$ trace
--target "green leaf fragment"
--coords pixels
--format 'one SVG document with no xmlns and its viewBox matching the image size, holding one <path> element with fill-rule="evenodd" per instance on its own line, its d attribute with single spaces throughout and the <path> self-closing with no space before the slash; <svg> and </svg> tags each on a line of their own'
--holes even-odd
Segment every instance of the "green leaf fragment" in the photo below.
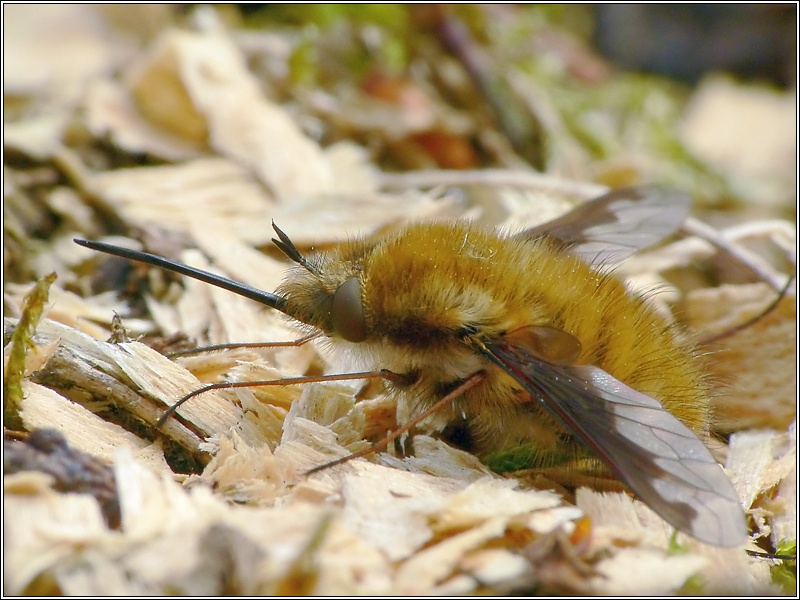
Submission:
<svg viewBox="0 0 800 600">
<path fill-rule="evenodd" d="M 484 459 L 484 464 L 497 473 L 503 473 L 526 469 L 539 468 L 548 468 L 567 463 L 575 458 L 575 451 L 564 452 L 558 451 L 545 451 L 533 445 L 523 445 L 521 446 L 511 447 L 492 453 Z"/>
<path fill-rule="evenodd" d="M 782 560 L 770 567 L 770 573 L 772 582 L 780 586 L 789 595 L 795 594 L 797 590 L 796 540 L 783 540 L 778 544 L 776 554 L 780 556 L 793 556 L 794 560 Z"/>
<path fill-rule="evenodd" d="M 25 375 L 25 362 L 27 351 L 35 347 L 32 337 L 39 322 L 45 305 L 48 301 L 49 289 L 57 277 L 54 272 L 41 278 L 23 300 L 22 312 L 18 324 L 11 337 L 11 348 L 4 376 L 3 391 L 4 424 L 6 428 L 18 430 L 23 428 L 19 412 L 23 398 L 22 387 L 22 381 Z"/>
</svg>

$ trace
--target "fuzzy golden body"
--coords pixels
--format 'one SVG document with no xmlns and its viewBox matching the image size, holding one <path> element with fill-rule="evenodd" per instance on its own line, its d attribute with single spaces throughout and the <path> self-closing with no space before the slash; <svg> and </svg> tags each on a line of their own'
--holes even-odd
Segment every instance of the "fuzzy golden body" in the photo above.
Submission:
<svg viewBox="0 0 800 600">
<path fill-rule="evenodd" d="M 595 365 L 631 387 L 658 400 L 690 428 L 701 434 L 707 431 L 708 405 L 702 374 L 690 346 L 678 340 L 675 330 L 640 298 L 631 295 L 615 275 L 593 269 L 581 259 L 558 248 L 545 237 L 533 240 L 503 235 L 463 222 L 416 224 L 389 236 L 350 241 L 331 251 L 309 258 L 319 276 L 301 267 L 295 268 L 278 291 L 287 301 L 287 313 L 329 334 L 333 346 L 358 358 L 364 369 L 385 369 L 406 376 L 410 383 L 397 387 L 412 416 L 421 413 L 459 383 L 478 371 L 485 371 L 485 380 L 436 414 L 433 427 L 443 429 L 446 424 L 463 419 L 475 444 L 471 449 L 482 455 L 513 446 L 530 445 L 547 453 L 568 449 L 569 431 L 515 382 L 506 372 L 478 354 L 465 338 L 475 334 L 487 339 L 500 339 L 510 332 L 533 325 L 563 330 L 580 341 L 580 353 L 573 364 Z M 364 340 L 350 343 L 337 335 L 329 315 L 334 293 L 349 278 L 359 279 L 366 327 Z"/>
<path fill-rule="evenodd" d="M 544 225 L 510 236 L 465 223 L 413 224 L 393 234 L 351 240 L 330 251 L 305 257 L 278 227 L 273 242 L 296 264 L 275 294 L 153 255 L 96 242 L 75 241 L 83 246 L 179 272 L 272 307 L 306 326 L 310 334 L 297 344 L 317 336 L 370 371 L 322 376 L 326 379 L 385 378 L 399 393 L 398 420 L 408 420 L 384 444 L 421 420 L 439 432 L 452 423 L 466 431 L 470 449 L 488 459 L 492 453 L 529 447 L 530 466 L 544 467 L 575 458 L 596 457 L 670 524 L 708 543 L 724 546 L 741 545 L 748 532 L 737 492 L 703 442 L 708 430 L 707 388 L 695 350 L 642 299 L 629 293 L 621 280 L 601 264 L 619 260 L 674 233 L 688 212 L 690 201 L 684 194 L 654 185 L 613 190 Z M 182 403 L 207 389 L 241 384 L 216 384 L 185 395 L 158 422 L 163 423 Z M 362 452 L 313 469 L 310 473 L 367 454 Z M 298 379 L 260 383 L 267 385 L 299 383 Z"/>
</svg>

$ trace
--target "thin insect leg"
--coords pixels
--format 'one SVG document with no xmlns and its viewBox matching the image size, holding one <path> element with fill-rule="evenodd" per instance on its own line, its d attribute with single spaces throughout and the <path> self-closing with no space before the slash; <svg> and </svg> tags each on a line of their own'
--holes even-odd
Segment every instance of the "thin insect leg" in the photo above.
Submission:
<svg viewBox="0 0 800 600">
<path fill-rule="evenodd" d="M 8 430 L 4 429 L 3 434 L 4 439 L 14 440 L 19 441 L 26 441 L 29 436 L 29 432 L 22 431 Z"/>
<path fill-rule="evenodd" d="M 314 333 L 296 340 L 280 342 L 233 343 L 219 344 L 173 352 L 166 354 L 168 358 L 188 356 L 201 353 L 221 350 L 225 350 L 241 348 L 265 348 L 288 347 L 298 347 L 320 336 L 320 333 Z"/>
<path fill-rule="evenodd" d="M 475 373 L 465 380 L 456 388 L 445 396 L 424 412 L 403 426 L 399 428 L 369 448 L 346 456 L 313 468 L 304 474 L 308 476 L 321 471 L 344 463 L 354 459 L 363 457 L 385 448 L 393 441 L 444 406 L 450 403 L 477 385 L 485 379 L 485 374 L 482 370 Z"/>
<path fill-rule="evenodd" d="M 704 339 L 699 342 L 702 344 L 708 344 L 733 335 L 751 326 L 767 316 L 777 308 L 781 302 L 786 296 L 791 288 L 795 283 L 795 277 L 790 277 L 786 284 L 780 291 L 777 297 L 763 310 L 752 318 L 727 330 Z"/>
<path fill-rule="evenodd" d="M 747 549 L 746 552 L 749 556 L 770 560 L 783 561 L 796 561 L 797 557 L 793 555 L 783 554 L 775 554 L 767 552 L 757 551 Z"/>
<path fill-rule="evenodd" d="M 161 428 L 183 403 L 194 397 L 206 392 L 218 389 L 227 389 L 270 386 L 283 386 L 325 381 L 339 381 L 361 379 L 383 378 L 392 381 L 396 381 L 403 377 L 387 370 L 380 371 L 330 375 L 310 376 L 273 380 L 246 382 L 224 382 L 208 385 L 193 391 L 185 395 L 167 409 L 155 425 L 156 430 Z"/>
</svg>

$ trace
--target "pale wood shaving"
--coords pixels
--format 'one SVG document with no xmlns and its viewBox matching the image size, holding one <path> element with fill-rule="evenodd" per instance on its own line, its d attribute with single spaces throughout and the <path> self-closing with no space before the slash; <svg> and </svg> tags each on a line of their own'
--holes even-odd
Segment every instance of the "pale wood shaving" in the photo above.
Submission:
<svg viewBox="0 0 800 600">
<path fill-rule="evenodd" d="M 138 343 L 131 343 L 110 346 L 109 350 L 118 365 L 145 394 L 161 400 L 167 407 L 184 394 L 200 387 L 198 380 L 180 366 L 146 346 Z M 186 403 L 178 410 L 179 414 L 185 415 L 206 431 L 216 431 L 225 430 L 235 423 L 239 413 L 230 403 L 213 394 L 209 394 L 203 397 L 202 403 Z"/>
<path fill-rule="evenodd" d="M 119 495 L 125 535 L 133 541 L 145 542 L 156 539 L 162 533 L 171 533 L 180 532 L 183 528 L 197 529 L 227 512 L 227 505 L 212 494 L 210 489 L 203 487 L 194 487 L 187 493 L 167 475 L 153 473 L 134 460 L 129 454 L 123 451 L 119 454 L 115 464 L 115 474 L 119 491 Z M 162 570 L 170 567 L 163 564 Z"/>
<path fill-rule="evenodd" d="M 390 566 L 385 555 L 350 532 L 344 527 L 334 526 L 334 531 L 325 545 L 319 559 L 322 570 L 316 593 L 327 590 L 332 594 L 348 595 L 391 594 L 394 589 L 392 583 Z"/>
<path fill-rule="evenodd" d="M 215 223 L 219 231 L 230 231 L 244 241 L 256 245 L 269 243 L 270 217 L 273 205 L 273 199 L 245 168 L 225 158 L 202 158 L 174 166 L 152 167 L 137 169 L 125 169 L 94 174 L 88 177 L 86 183 L 95 193 L 117 209 L 126 222 L 141 227 L 152 225 L 182 231 L 189 229 L 192 223 L 200 219 Z"/>
<path fill-rule="evenodd" d="M 541 509 L 537 510 L 528 516 L 525 520 L 527 528 L 534 532 L 542 534 L 548 534 L 560 530 L 570 533 L 573 529 L 574 521 L 584 516 L 584 512 L 580 508 L 573 506 L 557 506 L 559 507 L 548 509 Z"/>
<path fill-rule="evenodd" d="M 403 563 L 397 571 L 397 593 L 404 595 L 419 595 L 441 582 L 454 571 L 464 554 L 479 547 L 489 541 L 502 536 L 507 524 L 507 519 L 502 518 L 492 518 L 462 533 L 453 536 L 435 545 L 419 551 Z"/>
<path fill-rule="evenodd" d="M 490 518 L 499 517 L 509 518 L 555 507 L 561 503 L 561 498 L 552 492 L 531 490 L 516 490 L 518 482 L 493 476 L 487 476 L 472 483 L 462 491 L 450 496 L 446 505 L 430 518 L 437 533 L 470 528 Z"/>
<path fill-rule="evenodd" d="M 164 332 L 173 331 L 181 331 L 194 338 L 203 340 L 207 339 L 209 344 L 224 343 L 228 341 L 217 335 L 211 335 L 219 328 L 212 325 L 218 322 L 219 316 L 214 309 L 213 301 L 211 295 L 213 287 L 191 278 L 184 278 L 184 291 L 174 303 L 158 303 L 159 307 L 163 307 L 163 316 L 154 313 L 154 319 Z M 199 253 L 190 250 L 185 252 L 182 257 L 185 264 L 210 271 L 209 265 L 198 256 Z M 148 308 L 157 302 L 151 299 Z M 170 327 L 170 321 L 177 326 Z"/>
<path fill-rule="evenodd" d="M 97 501 L 89 495 L 77 494 L 60 494 L 51 490 L 48 484 L 51 477 L 36 473 L 20 473 L 4 477 L 4 537 L 8 544 L 4 553 L 5 572 L 4 577 L 4 593 L 14 594 L 20 592 L 39 574 L 74 557 L 85 547 L 104 543 L 116 536 L 107 529 Z"/>
<path fill-rule="evenodd" d="M 106 354 L 106 346 L 81 331 L 56 321 L 45 318 L 38 324 L 34 341 L 39 345 L 51 343 L 56 340 L 60 342 L 59 348 L 68 350 L 78 358 L 86 361 L 108 373 L 121 376 L 122 372 Z"/>
<path fill-rule="evenodd" d="M 249 391 L 253 400 L 248 402 L 249 406 L 258 401 L 287 411 L 295 400 L 299 400 L 304 391 L 303 385 L 276 385 L 274 386 L 256 386 L 243 390 L 236 390 L 244 403 L 244 395 Z M 239 382 L 282 381 L 286 375 L 260 358 L 256 358 L 248 361 L 238 360 L 236 365 L 228 371 L 228 380 Z M 331 396 L 335 395 L 334 389 L 325 390 Z M 352 403 L 352 390 L 348 395 Z"/>
<path fill-rule="evenodd" d="M 638 594 L 647 595 L 677 592 L 688 578 L 707 566 L 707 560 L 703 557 L 694 555 L 676 556 L 667 556 L 661 551 L 647 549 L 631 548 L 621 550 L 612 557 L 602 560 L 595 567 L 598 574 L 591 582 L 592 591 L 597 594 L 606 595 L 625 595 Z M 634 570 L 631 565 L 636 565 Z"/>
<path fill-rule="evenodd" d="M 275 451 L 276 456 L 288 456 L 287 461 L 296 465 L 298 473 L 302 473 L 333 460 L 346 456 L 350 454 L 346 449 L 338 445 L 336 435 L 333 431 L 314 422 L 296 415 L 293 405 L 284 422 L 283 433 L 280 446 Z M 325 470 L 318 476 L 325 482 L 335 474 L 340 475 L 344 467 L 334 467 Z"/>
<path fill-rule="evenodd" d="M 343 141 L 331 145 L 323 149 L 324 154 L 330 165 L 336 179 L 335 188 L 338 193 L 352 196 L 374 192 L 378 188 L 379 170 L 370 162 L 368 152 L 362 147 L 347 141 Z"/>
<path fill-rule="evenodd" d="M 733 480 L 742 497 L 744 505 L 751 508 L 751 512 L 762 535 L 769 535 L 774 542 L 794 537 L 797 526 L 796 481 L 797 459 L 796 439 L 793 425 L 788 434 L 767 430 L 741 432 L 733 435 L 730 442 L 727 465 Z"/>
<path fill-rule="evenodd" d="M 795 134 L 797 114 L 795 93 L 778 93 L 768 88 L 741 85 L 726 76 L 714 76 L 704 80 L 697 89 L 687 110 L 681 130 L 682 137 L 690 150 L 728 174 L 733 184 L 737 186 L 744 196 L 760 202 L 773 202 L 795 187 L 797 146 Z M 746 144 L 739 143 L 742 139 L 752 140 Z"/>
<path fill-rule="evenodd" d="M 352 473 L 345 475 L 342 490 L 344 504 L 343 523 L 352 531 L 380 550 L 392 561 L 409 558 L 434 536 L 428 524 L 429 513 L 444 505 L 446 494 L 464 486 L 462 482 L 405 472 L 363 462 L 353 464 Z"/>
<path fill-rule="evenodd" d="M 443 198 L 420 192 L 397 195 L 372 193 L 368 194 L 316 196 L 298 199 L 293 202 L 278 205 L 272 210 L 271 217 L 289 236 L 298 247 L 319 247 L 324 244 L 348 239 L 358 235 L 366 235 L 385 227 L 397 226 L 410 221 L 421 221 L 466 216 L 465 208 L 459 204 L 455 198 Z M 313 214 L 315 218 L 311 220 L 306 217 Z"/>
<path fill-rule="evenodd" d="M 244 410 L 244 418 L 238 426 L 243 437 L 249 441 L 254 440 L 264 441 L 271 449 L 277 446 L 282 436 L 282 429 L 288 410 L 276 405 L 275 396 L 259 397 L 252 393 L 248 394 L 246 390 L 237 390 L 237 396 Z"/>
<path fill-rule="evenodd" d="M 382 455 L 382 459 L 385 464 L 411 471 L 467 481 L 476 481 L 492 473 L 475 456 L 455 448 L 441 441 L 426 435 L 418 435 L 413 438 L 413 443 L 416 455 L 407 457 L 403 459 Z"/>
<path fill-rule="evenodd" d="M 730 242 L 725 234 L 720 234 L 717 230 L 700 220 L 688 217 L 680 228 L 685 232 L 702 240 L 709 242 L 714 249 L 719 249 L 725 252 L 729 257 L 754 274 L 761 280 L 770 283 L 776 291 L 781 289 L 785 277 L 777 272 L 766 259 L 753 252 L 741 245 Z"/>
<path fill-rule="evenodd" d="M 137 109 L 125 87 L 121 83 L 105 80 L 93 82 L 87 91 L 85 102 L 87 125 L 94 134 L 100 136 L 107 135 L 120 147 L 135 153 L 146 153 L 166 159 L 177 161 L 199 158 L 204 146 L 188 138 L 172 134 L 167 130 L 160 128 L 146 119 Z"/>
<path fill-rule="evenodd" d="M 199 480 L 213 489 L 218 493 L 232 501 L 254 505 L 268 505 L 287 493 L 280 462 L 275 458 L 266 444 L 247 444 L 235 429 L 219 440 L 212 460 L 206 468 Z"/>
<path fill-rule="evenodd" d="M 191 232 L 199 248 L 212 260 L 216 267 L 233 279 L 266 291 L 272 291 L 283 281 L 287 268 L 286 262 L 277 260 L 257 251 L 242 238 L 225 231 L 220 231 L 216 223 L 198 219 L 191 223 Z M 267 240 L 277 236 L 270 223 L 265 219 L 266 228 L 263 234 Z M 195 256 L 192 260 L 191 264 L 200 268 L 208 269 L 208 265 L 204 265 L 199 262 L 199 256 Z M 225 292 L 231 297 L 231 292 Z"/>
<path fill-rule="evenodd" d="M 40 160 L 45 160 L 51 158 L 61 146 L 61 134 L 67 123 L 65 116 L 57 115 L 44 115 L 13 123 L 4 124 L 3 131 L 4 143 L 9 147 L 23 152 L 30 156 Z"/>
<path fill-rule="evenodd" d="M 191 295 L 191 305 L 188 309 L 181 306 L 177 306 L 170 302 L 160 302 L 148 293 L 144 298 L 147 308 L 155 325 L 162 331 L 184 331 L 188 337 L 197 337 L 207 330 L 209 326 L 207 321 L 208 311 L 208 302 L 203 308 L 197 308 L 198 304 L 202 297 L 195 294 Z M 185 330 L 180 327 L 184 319 L 187 325 Z M 209 291 L 203 290 L 207 299 Z M 190 295 L 185 293 L 184 298 Z"/>
<path fill-rule="evenodd" d="M 381 186 L 387 188 L 419 188 L 443 186 L 474 185 L 485 185 L 497 187 L 527 188 L 549 192 L 552 199 L 552 194 L 569 196 L 586 199 L 601 195 L 609 189 L 605 186 L 578 181 L 532 171 L 501 169 L 483 169 L 474 171 L 465 170 L 449 171 L 445 170 L 425 171 L 416 171 L 405 173 L 383 173 L 380 177 Z"/>
<path fill-rule="evenodd" d="M 97 416 L 82 406 L 68 400 L 52 390 L 29 381 L 23 381 L 24 400 L 22 404 L 21 415 L 23 422 L 30 431 L 39 428 L 52 428 L 62 433 L 73 447 L 110 462 L 114 459 L 117 448 L 124 447 L 129 448 L 136 458 L 155 471 L 171 472 L 165 460 L 160 446 L 148 442 L 118 426 Z"/>
<path fill-rule="evenodd" d="M 476 578 L 465 574 L 457 574 L 432 589 L 429 595 L 434 596 L 456 597 L 471 594 L 476 590 Z"/>
<path fill-rule="evenodd" d="M 770 562 L 757 557 L 751 557 L 734 549 L 715 548 L 710 546 L 694 543 L 691 547 L 692 554 L 699 555 L 708 559 L 707 565 L 698 576 L 702 581 L 705 590 L 712 595 L 774 595 L 779 593 L 778 587 L 772 583 L 769 571 Z"/>
<path fill-rule="evenodd" d="M 773 488 L 788 476 L 794 467 L 797 459 L 795 449 L 787 446 L 787 435 L 769 430 L 739 432 L 731 437 L 728 453 L 728 467 L 732 472 L 732 477 L 745 506 L 752 506 L 758 495 Z"/>
<path fill-rule="evenodd" d="M 604 493 L 581 487 L 576 492 L 576 505 L 591 519 L 594 532 L 594 542 L 601 548 L 616 539 L 631 545 L 639 544 L 665 547 L 671 534 L 671 528 L 651 510 L 640 502 L 623 493 Z"/>
<path fill-rule="evenodd" d="M 522 577 L 530 568 L 529 563 L 520 555 L 501 549 L 490 549 L 467 554 L 460 563 L 461 568 L 469 573 L 480 583 L 484 585 L 500 584 L 507 581 Z"/>
<path fill-rule="evenodd" d="M 60 340 L 52 340 L 50 342 L 35 346 L 26 354 L 25 361 L 25 374 L 29 375 L 43 368 L 58 349 L 60 344 Z M 4 368 L 7 368 L 11 347 L 10 344 L 4 348 L 3 356 L 4 364 Z"/>
<path fill-rule="evenodd" d="M 107 25 L 95 10 L 85 5 L 38 6 L 34 5 L 17 5 L 8 8 L 4 15 L 7 25 L 4 29 L 4 37 L 10 50 L 4 63 L 4 93 L 28 94 L 49 92 L 62 102 L 68 102 L 80 93 L 82 84 L 91 78 L 111 69 L 131 49 L 124 38 L 113 36 Z"/>
<path fill-rule="evenodd" d="M 130 310 L 126 303 L 120 301 L 115 294 L 110 292 L 97 295 L 90 300 L 63 289 L 57 285 L 52 285 L 49 292 L 49 302 L 43 313 L 46 318 L 62 323 L 98 339 L 107 339 L 110 335 L 110 323 L 114 313 L 125 316 Z M 10 284 L 6 287 L 5 300 L 14 306 L 14 312 L 18 313 L 22 298 L 30 290 L 30 286 Z M 125 318 L 125 327 L 133 335 L 143 334 L 153 327 L 149 322 L 141 319 L 129 319 Z"/>
<path fill-rule="evenodd" d="M 38 380 L 61 386 L 70 391 L 77 390 L 76 400 L 99 409 L 116 406 L 134 417 L 147 423 L 154 423 L 165 408 L 186 392 L 196 389 L 201 385 L 189 372 L 146 346 L 136 343 L 118 345 L 98 342 L 87 335 L 57 322 L 46 319 L 38 325 L 35 341 L 39 344 L 51 344 L 56 340 L 60 342 L 55 352 L 34 376 Z M 188 407 L 189 413 L 207 426 L 226 427 L 225 423 L 238 413 L 231 404 L 216 393 L 210 392 L 203 397 L 207 402 Z M 165 432 L 187 449 L 197 448 L 199 441 L 197 436 L 171 420 L 164 427 Z M 147 392 L 147 397 L 131 389 L 137 380 Z M 154 363 L 160 366 L 154 370 Z"/>
<path fill-rule="evenodd" d="M 130 76 L 130 86 L 139 106 L 155 121 L 194 139 L 208 139 L 209 144 L 221 153 L 248 167 L 280 198 L 327 192 L 332 190 L 333 174 L 319 147 L 305 137 L 281 108 L 267 100 L 260 91 L 256 81 L 246 69 L 240 54 L 229 40 L 220 35 L 191 33 L 173 30 L 165 32 Z M 154 96 L 151 91 L 153 86 L 161 87 L 169 102 Z M 176 117 L 183 120 L 179 129 L 175 122 Z M 242 104 L 248 106 L 248 110 L 241 111 Z"/>
<path fill-rule="evenodd" d="M 797 508 L 798 504 L 797 491 L 797 464 L 795 455 L 795 461 L 787 475 L 780 482 L 775 492 L 774 502 L 779 506 L 771 510 L 773 516 L 771 522 L 771 541 L 776 547 L 781 541 L 793 539 L 797 532 Z M 788 446 L 796 450 L 797 446 L 796 429 L 796 422 L 790 429 Z M 768 507 L 772 505 L 772 501 L 765 499 L 763 503 Z"/>
</svg>

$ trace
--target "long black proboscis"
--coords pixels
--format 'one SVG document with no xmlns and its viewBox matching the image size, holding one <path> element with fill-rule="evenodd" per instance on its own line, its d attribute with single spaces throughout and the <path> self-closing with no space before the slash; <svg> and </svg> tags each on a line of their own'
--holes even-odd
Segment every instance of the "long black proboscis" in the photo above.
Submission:
<svg viewBox="0 0 800 600">
<path fill-rule="evenodd" d="M 73 241 L 77 244 L 90 249 L 165 269 L 217 286 L 285 313 L 285 299 L 275 294 L 263 291 L 209 272 L 198 269 L 160 256 L 100 242 L 75 239 Z"/>
</svg>

